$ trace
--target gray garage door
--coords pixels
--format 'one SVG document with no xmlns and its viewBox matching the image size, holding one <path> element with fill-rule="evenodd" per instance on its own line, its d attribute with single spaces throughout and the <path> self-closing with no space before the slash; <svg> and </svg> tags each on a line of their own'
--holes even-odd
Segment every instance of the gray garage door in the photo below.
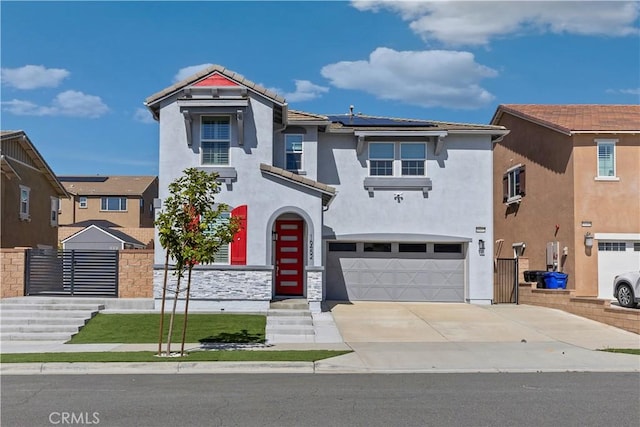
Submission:
<svg viewBox="0 0 640 427">
<path fill-rule="evenodd" d="M 464 285 L 465 245 L 461 243 L 448 243 L 444 244 L 432 243 L 346 242 L 330 242 L 327 246 L 327 300 L 373 301 L 429 301 L 464 302 Z"/>
</svg>

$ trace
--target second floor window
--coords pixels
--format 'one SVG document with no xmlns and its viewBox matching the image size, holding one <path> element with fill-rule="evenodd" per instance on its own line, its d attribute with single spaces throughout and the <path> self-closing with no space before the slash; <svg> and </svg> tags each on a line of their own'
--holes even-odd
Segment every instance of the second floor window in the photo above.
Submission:
<svg viewBox="0 0 640 427">
<path fill-rule="evenodd" d="M 598 178 L 613 178 L 616 176 L 615 159 L 615 141 L 609 140 L 602 140 L 597 142 L 598 171 Z"/>
<path fill-rule="evenodd" d="M 229 161 L 230 139 L 231 139 L 230 130 L 230 117 L 202 117 L 201 122 L 201 139 L 202 165 L 228 165 Z"/>
<path fill-rule="evenodd" d="M 87 208 L 88 204 L 88 200 L 87 197 L 80 197 L 79 200 L 79 208 Z"/>
<path fill-rule="evenodd" d="M 285 137 L 285 157 L 286 169 L 292 171 L 297 171 L 302 169 L 303 140 L 303 136 L 296 134 L 286 134 Z"/>
<path fill-rule="evenodd" d="M 30 188 L 22 185 L 20 185 L 20 204 L 19 213 L 20 219 L 25 220 L 29 219 L 30 203 Z"/>
<path fill-rule="evenodd" d="M 516 202 L 522 198 L 525 194 L 525 167 L 522 165 L 518 165 L 511 168 L 503 175 L 503 202 L 507 203 Z"/>
<path fill-rule="evenodd" d="M 127 211 L 127 199 L 124 197 L 102 197 L 101 202 L 101 211 Z"/>
<path fill-rule="evenodd" d="M 370 176 L 393 176 L 394 145 L 394 143 L 371 143 L 369 146 L 369 156 Z"/>
<path fill-rule="evenodd" d="M 416 143 L 404 143 L 400 145 L 400 152 L 401 158 L 402 176 L 425 176 L 425 159 L 426 149 L 424 144 Z"/>
</svg>

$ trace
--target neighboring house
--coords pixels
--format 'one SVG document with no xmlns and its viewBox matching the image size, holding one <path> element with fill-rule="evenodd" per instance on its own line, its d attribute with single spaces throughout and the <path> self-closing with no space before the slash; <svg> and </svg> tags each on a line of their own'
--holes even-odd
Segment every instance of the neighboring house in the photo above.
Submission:
<svg viewBox="0 0 640 427">
<path fill-rule="evenodd" d="M 89 226 L 61 241 L 62 246 L 64 250 L 112 250 L 135 249 L 144 249 L 146 245 L 125 233 L 117 229 L 111 228 L 104 228 L 94 224 Z"/>
<path fill-rule="evenodd" d="M 69 200 L 62 201 L 60 219 L 60 226 L 70 226 L 89 221 L 107 221 L 119 227 L 150 228 L 154 227 L 153 206 L 153 199 L 158 197 L 158 179 L 154 176 L 58 176 L 60 181 L 71 196 Z"/>
<path fill-rule="evenodd" d="M 529 270 L 560 271 L 568 273 L 568 288 L 575 289 L 576 296 L 591 296 L 612 300 L 613 277 L 620 272 L 640 269 L 640 105 L 499 105 L 491 123 L 507 127 L 511 132 L 494 147 L 494 232 L 496 241 L 502 246 L 499 257 L 513 257 L 514 253 L 529 257 Z"/>
<path fill-rule="evenodd" d="M 493 292 L 493 269 L 492 148 L 495 140 L 508 133 L 505 127 L 364 116 L 360 114 L 322 115 L 289 110 L 284 98 L 220 66 L 213 66 L 148 98 L 145 103 L 159 123 L 159 196 L 162 201 L 169 195 L 168 185 L 190 166 L 218 173 L 222 188 L 216 199 L 231 206 L 229 215 L 243 217 L 244 227 L 214 265 L 198 266 L 193 270 L 192 299 L 214 306 L 265 310 L 272 299 L 280 297 L 306 298 L 312 310 L 319 310 L 323 300 L 445 301 L 491 303 Z M 156 298 L 161 288 L 165 254 L 156 241 L 155 272 Z"/>
<path fill-rule="evenodd" d="M 25 247 L 40 248 L 57 248 L 59 199 L 69 197 L 64 188 L 24 131 L 0 131 L 1 145 L 0 151 L 1 179 L 0 204 L 1 208 L 0 231 L 1 248 Z"/>
</svg>

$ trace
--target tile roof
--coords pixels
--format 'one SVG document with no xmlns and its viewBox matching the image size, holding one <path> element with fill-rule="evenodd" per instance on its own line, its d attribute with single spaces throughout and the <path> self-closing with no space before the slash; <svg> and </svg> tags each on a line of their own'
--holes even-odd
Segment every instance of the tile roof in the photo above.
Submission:
<svg viewBox="0 0 640 427">
<path fill-rule="evenodd" d="M 323 204 L 326 206 L 336 193 L 336 189 L 333 187 L 323 183 L 313 180 L 292 172 L 268 164 L 260 163 L 260 171 L 273 175 L 274 175 L 294 183 L 309 187 L 317 190 L 323 193 Z"/>
<path fill-rule="evenodd" d="M 61 176 L 59 179 L 70 194 L 85 196 L 99 195 L 126 196 L 141 196 L 154 181 L 157 176 L 88 176 L 84 177 L 80 176 Z M 96 180 L 100 177 L 105 180 Z M 86 181 L 82 180 L 86 177 Z"/>
<path fill-rule="evenodd" d="M 598 105 L 594 104 L 566 105 L 520 104 L 505 104 L 499 106 L 491 123 L 498 122 L 502 113 L 508 113 L 543 125 L 567 134 L 574 132 L 587 131 L 640 131 L 640 105 Z"/>
<path fill-rule="evenodd" d="M 286 100 L 274 92 L 263 87 L 247 79 L 243 76 L 228 69 L 220 65 L 212 65 L 189 77 L 148 97 L 145 101 L 145 105 L 149 106 L 157 102 L 163 98 L 172 94 L 216 72 L 246 87 L 251 90 L 260 94 L 280 104 L 285 104 Z"/>
</svg>

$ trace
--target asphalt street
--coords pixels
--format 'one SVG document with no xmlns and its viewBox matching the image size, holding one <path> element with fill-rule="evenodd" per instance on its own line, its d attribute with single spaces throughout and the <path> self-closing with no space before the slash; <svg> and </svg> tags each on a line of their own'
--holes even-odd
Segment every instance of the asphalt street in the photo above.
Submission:
<svg viewBox="0 0 640 427">
<path fill-rule="evenodd" d="M 2 427 L 69 425 L 129 426 L 473 426 L 640 426 L 640 373 L 566 373 L 437 374 L 237 374 L 199 375 L 72 375 L 2 376 Z"/>
</svg>

